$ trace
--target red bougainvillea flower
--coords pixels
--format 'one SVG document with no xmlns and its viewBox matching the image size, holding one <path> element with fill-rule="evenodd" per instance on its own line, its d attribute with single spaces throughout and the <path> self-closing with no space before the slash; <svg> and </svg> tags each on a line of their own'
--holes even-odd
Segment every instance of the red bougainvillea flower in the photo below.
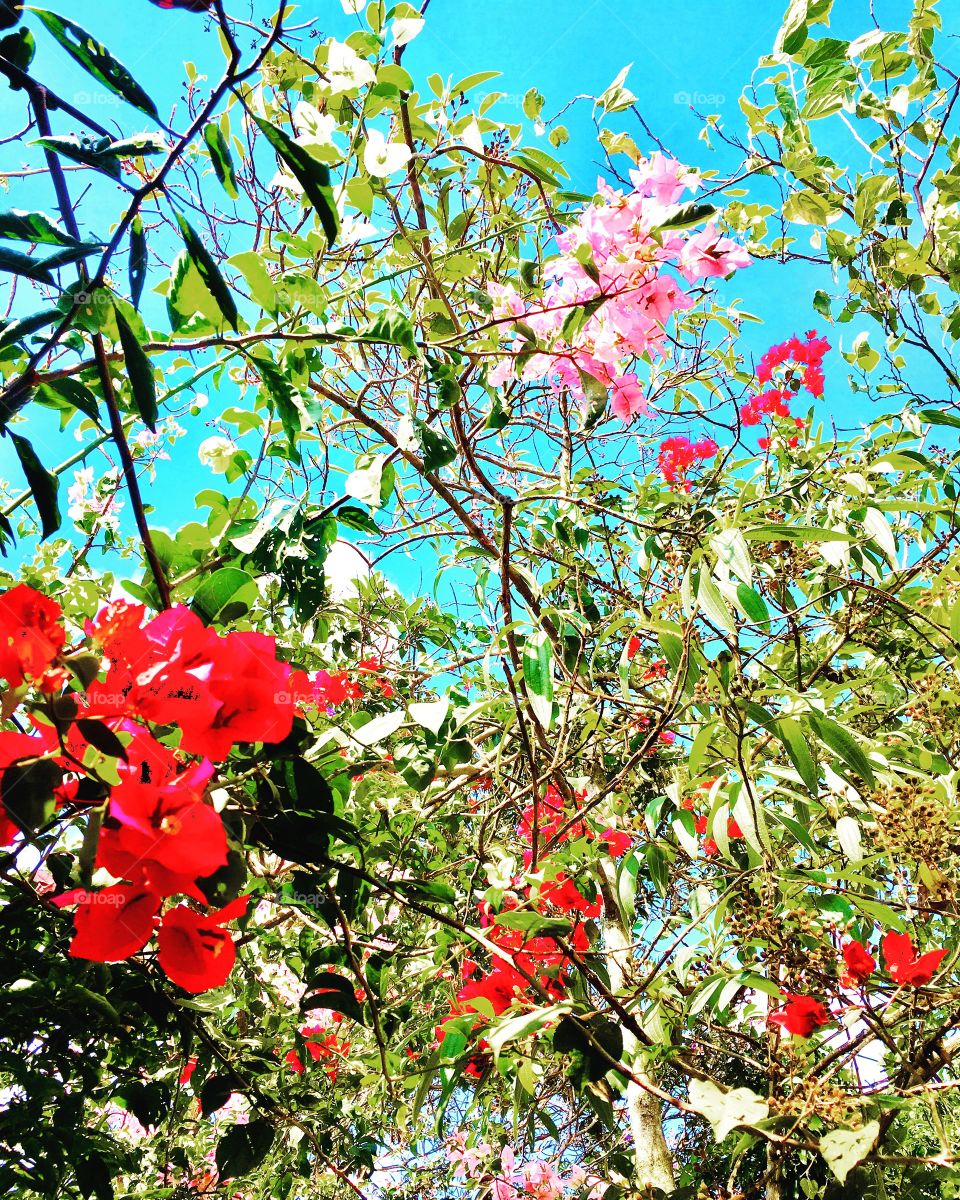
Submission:
<svg viewBox="0 0 960 1200">
<path fill-rule="evenodd" d="M 600 840 L 606 843 L 607 849 L 611 856 L 619 857 L 625 854 L 632 848 L 633 840 L 631 836 L 625 832 L 609 828 L 601 833 Z"/>
<path fill-rule="evenodd" d="M 770 1016 L 769 1022 L 780 1025 L 791 1034 L 802 1037 L 809 1037 L 815 1028 L 829 1023 L 833 1018 L 821 1002 L 811 997 L 787 993 L 787 1002 L 781 1011 Z"/>
<path fill-rule="evenodd" d="M 179 1076 L 179 1082 L 182 1086 L 188 1084 L 198 1064 L 198 1059 L 195 1057 L 190 1057 L 186 1062 Z"/>
<path fill-rule="evenodd" d="M 155 862 L 174 876 L 182 876 L 190 882 L 213 873 L 227 863 L 227 840 L 221 818 L 204 799 L 204 789 L 212 774 L 212 764 L 204 761 L 158 784 L 132 778 L 129 770 L 121 771 L 121 781 L 112 791 L 107 816 L 99 841 L 97 863 L 118 877 L 132 879 L 136 867 Z M 161 894 L 175 894 L 162 886 Z M 174 891 L 183 891 L 183 887 L 174 886 Z"/>
<path fill-rule="evenodd" d="M 244 895 L 218 911 L 203 915 L 184 905 L 166 911 L 157 937 L 159 952 L 157 957 L 161 967 L 171 980 L 188 992 L 197 993 L 221 986 L 229 976 L 235 961 L 236 949 L 232 937 L 222 926 L 244 915 L 250 898 Z"/>
<path fill-rule="evenodd" d="M 104 647 L 111 664 L 105 683 L 89 688 L 90 712 L 101 715 L 130 714 L 181 728 L 181 748 L 218 762 L 226 758 L 235 743 L 243 741 L 278 742 L 290 733 L 297 696 L 289 667 L 277 659 L 275 638 L 254 632 L 231 633 L 222 637 L 204 625 L 195 613 L 180 605 L 158 615 L 141 628 L 134 621 L 132 606 L 104 610 L 87 632 Z"/>
<path fill-rule="evenodd" d="M 27 677 L 36 679 L 41 677 L 58 655 L 67 637 L 61 624 L 62 610 L 58 604 L 25 584 L 20 584 L 0 595 L 0 673 L 13 688 L 20 687 Z"/>
<path fill-rule="evenodd" d="M 499 1016 L 511 1005 L 518 994 L 524 995 L 529 987 L 529 983 L 521 974 L 502 962 L 498 963 L 486 977 L 468 982 L 457 994 L 458 1005 L 455 1009 L 454 1016 L 466 1011 L 482 1011 L 484 1016 L 488 1015 L 484 1005 L 478 1006 L 472 1003 L 477 1000 L 486 1001 L 492 1009 L 494 1016 Z"/>
<path fill-rule="evenodd" d="M 884 936 L 881 946 L 883 957 L 891 978 L 900 985 L 922 986 L 930 982 L 940 963 L 948 953 L 947 949 L 934 950 L 918 956 L 909 936 L 891 931 Z"/>
<path fill-rule="evenodd" d="M 666 439 L 661 444 L 658 459 L 658 466 L 665 481 L 670 484 L 681 483 L 688 492 L 692 485 L 686 480 L 687 471 L 697 463 L 710 459 L 718 453 L 718 445 L 710 439 L 705 437 L 693 442 L 683 436 Z"/>
<path fill-rule="evenodd" d="M 845 966 L 845 970 L 841 977 L 841 984 L 845 987 L 851 987 L 864 982 L 872 975 L 877 965 L 876 961 L 863 944 L 858 941 L 850 941 L 843 946 L 842 953 Z"/>
<path fill-rule="evenodd" d="M 313 681 L 314 697 L 317 704 L 324 708 L 336 708 L 348 700 L 354 701 L 362 698 L 363 691 L 360 685 L 350 679 L 347 671 L 331 672 L 321 669 L 316 674 Z"/>
<path fill-rule="evenodd" d="M 154 932 L 162 899 L 155 894 L 127 884 L 119 884 L 95 892 L 78 890 L 66 893 L 52 901 L 59 907 L 79 902 L 74 917 L 75 933 L 69 949 L 71 956 L 103 962 L 116 962 L 127 958 L 142 949 Z"/>
<path fill-rule="evenodd" d="M 339 1068 L 339 1060 L 345 1057 L 349 1050 L 350 1042 L 340 1040 L 333 1031 L 322 1025 L 318 1024 L 304 1027 L 299 1031 L 304 1039 L 305 1050 L 312 1061 L 326 1061 L 325 1071 L 332 1081 L 336 1080 Z M 302 1074 L 305 1066 L 296 1050 L 290 1050 L 284 1058 L 295 1073 Z"/>
<path fill-rule="evenodd" d="M 602 907 L 599 897 L 592 901 L 583 896 L 572 880 L 562 873 L 551 881 L 545 881 L 540 888 L 541 899 L 566 913 L 578 912 L 587 917 L 595 917 L 599 915 Z"/>
</svg>

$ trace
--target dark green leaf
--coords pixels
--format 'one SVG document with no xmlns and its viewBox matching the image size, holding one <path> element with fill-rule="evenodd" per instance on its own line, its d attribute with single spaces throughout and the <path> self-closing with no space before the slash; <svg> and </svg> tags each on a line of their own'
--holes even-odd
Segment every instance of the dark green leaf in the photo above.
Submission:
<svg viewBox="0 0 960 1200">
<path fill-rule="evenodd" d="M 129 277 L 130 296 L 133 307 L 138 308 L 146 280 L 148 261 L 148 249 L 142 219 L 138 214 L 131 225 L 130 238 Z"/>
<path fill-rule="evenodd" d="M 178 212 L 176 218 L 188 254 L 192 260 L 211 295 L 217 304 L 224 317 L 234 330 L 238 331 L 239 316 L 235 302 L 229 288 L 214 261 L 196 232 Z"/>
<path fill-rule="evenodd" d="M 238 193 L 233 162 L 228 143 L 218 123 L 212 122 L 204 128 L 204 138 L 216 176 L 230 198 L 234 200 L 238 199 Z"/>
<path fill-rule="evenodd" d="M 349 528 L 376 535 L 380 533 L 379 528 L 373 518 L 364 510 L 355 505 L 343 505 L 337 509 L 336 514 L 337 522 Z"/>
<path fill-rule="evenodd" d="M 33 833 L 43 828 L 50 820 L 55 810 L 56 804 L 54 790 L 62 783 L 63 770 L 49 759 L 38 759 L 34 761 L 13 764 L 5 768 L 0 776 L 0 799 L 9 818 L 22 830 Z"/>
<path fill-rule="evenodd" d="M 56 281 L 42 260 L 35 259 L 29 255 L 12 250 L 4 246 L 0 246 L 0 271 L 6 272 L 42 283 L 48 286 L 56 286 Z"/>
<path fill-rule="evenodd" d="M 717 210 L 713 205 L 690 202 L 679 206 L 674 214 L 661 223 L 657 228 L 670 230 L 691 228 L 708 221 L 716 215 Z"/>
<path fill-rule="evenodd" d="M 456 448 L 444 433 L 432 429 L 424 422 L 420 420 L 414 420 L 414 429 L 422 449 L 424 470 L 429 473 L 433 473 L 456 460 L 457 454 Z"/>
<path fill-rule="evenodd" d="M 77 240 L 58 227 L 46 214 L 39 212 L 13 209 L 0 213 L 0 238 L 69 247 L 77 246 Z"/>
<path fill-rule="evenodd" d="M 60 319 L 63 315 L 58 308 L 48 308 L 5 323 L 0 330 L 0 350 L 42 329 Z"/>
<path fill-rule="evenodd" d="M 35 52 L 35 40 L 32 33 L 27 28 L 22 28 L 0 39 L 0 55 L 23 72 L 28 72 L 33 60 Z M 16 91 L 23 90 L 21 84 L 11 80 L 9 84 L 10 89 Z M 5 6 L 9 7 L 9 0 L 0 0 L 0 14 Z"/>
<path fill-rule="evenodd" d="M 202 1117 L 207 1117 L 224 1106 L 235 1090 L 236 1080 L 232 1075 L 215 1075 L 208 1078 L 202 1086 L 199 1097 Z"/>
<path fill-rule="evenodd" d="M 126 69 L 98 42 L 79 26 L 73 22 L 54 13 L 40 9 L 31 9 L 38 16 L 51 34 L 75 61 L 102 84 L 140 110 L 155 119 L 159 119 L 159 114 L 152 100 Z"/>
<path fill-rule="evenodd" d="M 22 15 L 22 0 L 0 0 L 0 29 L 10 28 L 16 25 Z"/>
<path fill-rule="evenodd" d="M 76 727 L 83 737 L 96 749 L 106 756 L 127 761 L 127 752 L 124 745 L 113 731 L 101 721 L 92 719 L 81 719 L 76 721 Z"/>
<path fill-rule="evenodd" d="M 153 367 L 139 340 L 119 308 L 115 307 L 114 311 L 120 337 L 121 345 L 135 405 L 140 416 L 151 432 L 155 432 L 158 413 Z"/>
<path fill-rule="evenodd" d="M 317 213 L 330 248 L 335 244 L 339 229 L 339 217 L 327 167 L 319 162 L 303 147 L 299 145 L 282 130 L 264 119 L 254 115 L 254 120 L 267 138 L 280 158 L 284 162 L 301 185 L 307 198 Z"/>
<path fill-rule="evenodd" d="M 810 723 L 820 740 L 838 755 L 848 768 L 863 779 L 868 784 L 873 786 L 875 782 L 872 766 L 855 738 L 845 729 L 835 722 L 823 716 L 810 712 L 809 717 Z"/>
<path fill-rule="evenodd" d="M 25 437 L 13 433 L 8 430 L 29 487 L 33 495 L 41 519 L 42 537 L 49 537 L 60 528 L 62 520 L 57 500 L 59 485 L 58 477 L 45 469 L 38 458 L 31 444 Z"/>
<path fill-rule="evenodd" d="M 37 401 L 53 408 L 62 409 L 65 405 L 74 408 L 98 424 L 100 420 L 97 398 L 87 387 L 75 379 L 69 377 L 40 384 L 37 389 Z"/>
<path fill-rule="evenodd" d="M 113 1200 L 114 1195 L 113 1180 L 114 1171 L 100 1154 L 95 1151 L 88 1156 L 83 1158 L 76 1163 L 75 1170 L 78 1189 L 85 1200 L 94 1197 L 98 1200 Z"/>
<path fill-rule="evenodd" d="M 219 1141 L 215 1154 L 217 1170 L 220 1180 L 235 1178 L 249 1173 L 261 1164 L 273 1144 L 275 1133 L 273 1126 L 265 1118 L 257 1118 L 246 1124 L 233 1125 Z"/>
<path fill-rule="evenodd" d="M 82 140 L 73 135 L 40 137 L 29 144 L 36 145 L 77 162 L 89 166 L 106 174 L 117 181 L 121 179 L 121 168 L 119 160 L 107 152 L 111 142 L 107 138 L 95 143 L 88 140 Z"/>
<path fill-rule="evenodd" d="M 365 1023 L 362 1008 L 355 996 L 356 985 L 345 977 L 325 971 L 309 984 L 308 993 L 301 1001 L 301 1010 L 306 1011 L 320 1008 L 342 1013 L 361 1024 Z"/>
</svg>

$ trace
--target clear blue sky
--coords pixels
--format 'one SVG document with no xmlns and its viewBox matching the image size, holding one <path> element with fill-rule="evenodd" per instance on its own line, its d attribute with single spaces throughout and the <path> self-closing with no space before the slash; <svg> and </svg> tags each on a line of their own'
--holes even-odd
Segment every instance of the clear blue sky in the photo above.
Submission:
<svg viewBox="0 0 960 1200">
<path fill-rule="evenodd" d="M 505 92 L 520 119 L 520 99 L 528 88 L 536 85 L 546 96 L 545 114 L 552 114 L 579 93 L 599 93 L 627 63 L 634 63 L 628 83 L 649 126 L 679 158 L 704 169 L 726 170 L 736 165 L 737 156 L 719 146 L 713 154 L 698 137 L 701 126 L 690 105 L 719 116 L 738 135 L 744 130 L 737 100 L 760 56 L 771 49 L 786 0 L 555 0 L 431 0 L 426 30 L 408 47 L 405 64 L 424 91 L 429 73 L 461 77 L 476 70 L 499 69 L 504 76 L 487 87 Z M 165 12 L 143 0 L 50 0 L 50 6 L 84 26 L 130 68 L 166 114 L 182 98 L 184 58 L 215 75 L 223 61 L 214 34 L 204 33 L 205 18 L 184 12 Z M 749 334 L 755 352 L 795 331 L 822 324 L 810 309 L 814 288 L 831 286 L 821 269 L 754 265 L 723 288 L 725 299 L 739 298 L 766 323 Z M 124 133 L 144 129 L 146 119 L 127 107 L 104 101 L 101 91 L 38 28 L 35 73 L 79 106 L 100 99 L 91 112 L 106 126 L 118 121 Z M 179 462 L 162 468 L 153 497 L 158 506 L 157 522 L 170 528 L 195 516 L 191 494 L 212 481 L 201 469 Z M 586 103 L 562 118 L 574 137 L 561 151 L 575 188 L 591 192 L 600 166 Z M 324 33 L 343 37 L 358 21 L 343 14 L 338 0 L 307 0 L 294 11 L 293 23 L 317 15 Z M 863 0 L 839 0 L 833 34 L 852 36 L 864 30 L 867 5 Z M 27 184 L 14 183 L 8 199 L 13 206 L 55 208 L 45 180 L 38 178 Z M 0 90 L 0 126 L 6 136 L 22 126 L 23 96 Z M 43 434 L 38 446 L 49 466 L 61 461 L 77 446 L 71 438 Z M 877 17 L 894 29 L 908 6 L 902 0 L 877 0 Z M 231 0 L 230 11 L 263 17 L 273 10 L 272 0 Z M 826 366 L 841 390 L 847 367 L 835 352 Z M 0 153 L 0 165 L 14 167 L 27 153 L 7 145 Z M 211 431 L 199 424 L 197 433 L 177 448 L 189 458 L 200 439 Z M 5 445 L 0 450 L 0 467 L 20 482 Z M 873 415 L 849 409 L 849 405 L 838 414 L 848 423 Z M 70 123 L 55 115 L 57 132 L 69 132 Z M 642 135 L 630 118 L 627 125 L 643 147 Z M 222 199 L 214 184 L 207 193 L 213 203 Z M 845 326 L 844 339 L 851 342 L 855 327 Z M 838 329 L 827 331 L 836 344 Z"/>
</svg>

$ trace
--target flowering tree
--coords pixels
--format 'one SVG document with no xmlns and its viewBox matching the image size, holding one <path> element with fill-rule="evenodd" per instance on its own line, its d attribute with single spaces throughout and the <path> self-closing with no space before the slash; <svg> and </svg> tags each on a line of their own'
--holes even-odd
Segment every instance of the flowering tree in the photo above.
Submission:
<svg viewBox="0 0 960 1200">
<path fill-rule="evenodd" d="M 533 88 L 522 103 L 534 131 L 504 119 L 489 75 L 413 80 L 403 59 L 425 16 L 407 4 L 357 11 L 350 36 L 310 40 L 282 3 L 255 27 L 212 0 L 153 0 L 186 11 L 225 56 L 219 81 L 195 76 L 171 121 L 102 43 L 65 16 L 0 0 L 0 71 L 26 104 L 30 147 L 48 169 L 52 208 L 0 213 L 0 266 L 13 278 L 0 343 L 3 433 L 25 480 L 2 514 L 10 572 L 0 596 L 0 896 L 0 1181 L 10 1195 L 263 1197 L 485 1194 L 512 1197 L 954 1195 L 957 1187 L 957 871 L 958 457 L 955 446 L 957 79 L 935 56 L 936 4 L 918 0 L 901 31 L 829 37 L 830 0 L 794 0 L 743 104 L 742 130 L 705 115 L 706 135 L 743 153 L 731 176 L 682 165 L 645 130 L 623 74 L 591 106 L 607 168 L 590 194 L 571 190 L 556 151 L 568 136 Z M 152 132 L 117 138 L 32 73 L 34 43 L 50 37 Z M 798 329 L 771 307 L 763 340 L 725 282 L 746 269 L 786 280 L 804 262 L 823 284 L 798 300 Z M 196 456 L 213 478 L 182 528 L 164 527 L 164 457 Z M 84 443 L 59 466 L 46 459 L 53 414 Z"/>
</svg>

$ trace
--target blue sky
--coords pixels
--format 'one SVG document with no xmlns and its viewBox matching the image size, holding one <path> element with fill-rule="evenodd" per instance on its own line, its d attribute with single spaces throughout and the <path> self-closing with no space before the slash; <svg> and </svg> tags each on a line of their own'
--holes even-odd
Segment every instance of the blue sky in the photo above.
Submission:
<svg viewBox="0 0 960 1200">
<path fill-rule="evenodd" d="M 732 132 L 744 132 L 737 99 L 760 57 L 773 46 L 782 9 L 780 0 L 638 0 L 619 4 L 609 0 L 487 0 L 432 0 L 425 31 L 406 49 L 405 65 L 425 92 L 425 77 L 434 72 L 457 78 L 484 69 L 500 69 L 503 78 L 486 86 L 507 93 L 499 111 L 507 118 L 531 85 L 546 95 L 545 115 L 552 114 L 580 93 L 599 94 L 625 64 L 633 63 L 628 83 L 650 128 L 682 161 L 721 173 L 735 166 L 739 156 L 716 142 L 712 153 L 698 137 L 702 125 L 690 107 L 719 115 Z M 215 34 L 204 33 L 205 19 L 186 12 L 165 12 L 142 0 L 51 0 L 51 6 L 100 37 L 148 90 L 164 115 L 181 102 L 186 58 L 214 77 L 223 62 Z M 822 268 L 755 265 L 722 287 L 725 301 L 741 297 L 745 308 L 763 318 L 764 324 L 749 331 L 747 344 L 756 352 L 794 332 L 823 324 L 809 306 L 814 289 L 832 287 Z M 91 113 L 103 124 L 129 133 L 145 128 L 145 117 L 112 101 L 55 46 L 43 30 L 37 29 L 38 53 L 34 71 L 80 107 L 95 103 Z M 196 516 L 191 496 L 202 487 L 222 485 L 195 464 L 195 445 L 212 431 L 197 420 L 197 431 L 177 447 L 175 464 L 163 465 L 152 498 L 158 506 L 157 523 L 170 527 Z M 563 118 L 573 138 L 560 152 L 576 189 L 591 192 L 600 166 L 587 103 L 574 106 Z M 319 16 L 323 33 L 343 37 L 358 21 L 344 14 L 337 0 L 313 1 L 294 10 L 292 23 Z M 40 176 L 13 184 L 7 201 L 17 207 L 54 208 L 47 181 Z M 867 5 L 859 0 L 840 0 L 832 33 L 851 37 L 863 31 Z M 43 427 L 36 446 L 49 466 L 64 460 L 77 446 L 70 435 L 57 436 Z M 22 127 L 22 96 L 0 90 L 0 113 L 5 134 Z M 902 0 L 877 0 L 877 18 L 894 28 L 907 7 Z M 854 408 L 831 399 L 830 412 L 847 424 L 876 414 Z M 0 154 L 0 165 L 12 167 L 37 155 L 8 145 Z M 841 385 L 847 368 L 835 351 L 828 363 L 828 378 Z M 0 467 L 20 482 L 5 445 L 0 452 Z M 272 0 L 251 0 L 257 18 L 273 10 Z M 107 213 L 119 212 L 120 200 L 106 186 Z M 248 0 L 234 0 L 227 7 L 238 14 L 248 11 Z M 55 113 L 56 131 L 70 132 L 70 121 Z M 643 137 L 630 117 L 624 122 L 644 149 Z M 207 200 L 217 204 L 223 196 L 211 182 Z M 95 221 L 103 206 L 98 202 L 84 212 Z M 151 320 L 162 323 L 162 307 L 150 307 Z M 857 330 L 849 324 L 842 332 L 847 344 Z M 838 329 L 827 331 L 836 345 Z"/>
</svg>

